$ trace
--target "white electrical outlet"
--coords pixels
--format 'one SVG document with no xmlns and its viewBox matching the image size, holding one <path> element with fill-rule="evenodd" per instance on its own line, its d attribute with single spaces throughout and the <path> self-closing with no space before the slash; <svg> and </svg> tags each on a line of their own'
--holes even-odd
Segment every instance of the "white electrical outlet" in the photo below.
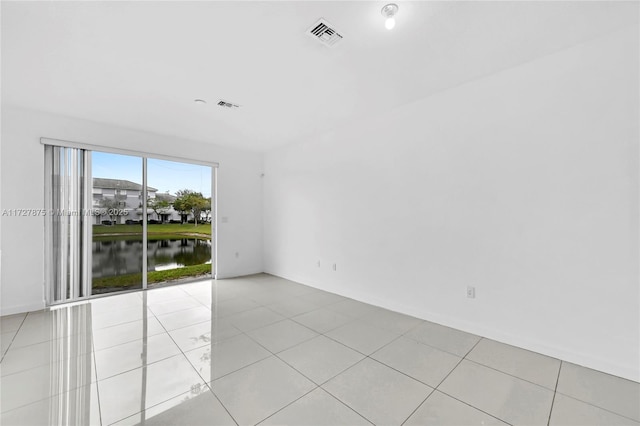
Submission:
<svg viewBox="0 0 640 426">
<path fill-rule="evenodd" d="M 320 268 L 321 266 L 321 262 L 319 261 L 317 261 L 317 267 Z"/>
<path fill-rule="evenodd" d="M 333 271 L 336 271 L 337 269 L 337 267 L 335 263 L 333 265 Z"/>
<path fill-rule="evenodd" d="M 239 252 L 235 252 L 235 257 L 238 258 L 239 258 Z"/>
<path fill-rule="evenodd" d="M 467 297 L 470 298 L 475 298 L 475 287 L 471 286 L 468 286 L 467 289 Z"/>
</svg>

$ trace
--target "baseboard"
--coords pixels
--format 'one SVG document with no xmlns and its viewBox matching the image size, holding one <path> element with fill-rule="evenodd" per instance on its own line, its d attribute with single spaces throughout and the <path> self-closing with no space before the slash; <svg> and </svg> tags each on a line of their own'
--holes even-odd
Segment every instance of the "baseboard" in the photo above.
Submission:
<svg viewBox="0 0 640 426">
<path fill-rule="evenodd" d="M 6 307 L 2 307 L 0 310 L 0 316 L 4 316 L 9 315 L 21 313 L 37 311 L 44 309 L 46 306 L 44 300 L 43 302 L 22 305 L 18 305 Z"/>
<path fill-rule="evenodd" d="M 417 309 L 386 299 L 380 299 L 367 294 L 355 291 L 347 291 L 343 288 L 332 288 L 293 275 L 276 273 L 272 271 L 264 271 L 266 273 L 346 297 L 376 306 L 415 317 L 500 342 L 575 364 L 640 383 L 640 371 L 637 365 L 620 365 L 592 355 L 573 351 L 566 348 L 557 347 L 538 340 L 516 335 L 492 328 L 451 317 Z"/>
<path fill-rule="evenodd" d="M 261 271 L 251 272 L 252 271 L 238 273 L 236 274 L 218 274 L 216 275 L 216 279 L 223 279 L 238 278 L 243 277 L 260 274 L 264 272 L 260 270 Z"/>
</svg>

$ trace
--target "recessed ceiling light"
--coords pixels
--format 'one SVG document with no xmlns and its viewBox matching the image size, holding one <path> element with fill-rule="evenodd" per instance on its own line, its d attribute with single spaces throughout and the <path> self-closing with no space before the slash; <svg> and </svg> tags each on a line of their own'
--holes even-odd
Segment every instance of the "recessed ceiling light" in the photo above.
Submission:
<svg viewBox="0 0 640 426">
<path fill-rule="evenodd" d="M 198 104 L 206 104 L 207 102 L 205 100 L 201 99 L 195 99 L 194 102 Z"/>
<path fill-rule="evenodd" d="M 384 6 L 381 10 L 381 14 L 386 18 L 385 23 L 385 27 L 389 30 L 393 29 L 395 25 L 395 19 L 394 17 L 397 13 L 399 8 L 398 5 L 392 3 Z"/>
</svg>

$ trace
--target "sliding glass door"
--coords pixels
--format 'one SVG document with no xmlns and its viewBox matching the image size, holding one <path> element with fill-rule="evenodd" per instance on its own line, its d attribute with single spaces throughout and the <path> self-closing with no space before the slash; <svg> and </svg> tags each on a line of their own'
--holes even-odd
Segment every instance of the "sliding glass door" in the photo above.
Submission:
<svg viewBox="0 0 640 426">
<path fill-rule="evenodd" d="M 215 240 L 214 234 L 215 218 L 215 165 L 195 164 L 121 153 L 112 153 L 72 146 L 56 146 L 43 140 L 45 145 L 46 183 L 46 240 L 47 300 L 50 305 L 118 291 L 143 289 L 153 286 L 172 284 L 214 276 Z"/>
</svg>

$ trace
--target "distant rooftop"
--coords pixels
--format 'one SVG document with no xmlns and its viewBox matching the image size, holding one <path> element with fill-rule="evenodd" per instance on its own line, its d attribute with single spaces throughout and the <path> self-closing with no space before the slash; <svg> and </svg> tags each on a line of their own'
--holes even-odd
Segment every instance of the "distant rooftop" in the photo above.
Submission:
<svg viewBox="0 0 640 426">
<path fill-rule="evenodd" d="M 93 187 L 97 188 L 110 189 L 132 190 L 136 190 L 141 191 L 143 185 L 136 183 L 126 180 L 115 179 L 99 178 L 93 178 Z M 148 186 L 147 186 L 147 191 L 154 192 L 158 189 Z"/>
<path fill-rule="evenodd" d="M 168 193 L 156 193 L 156 198 L 160 200 L 166 201 L 172 203 L 176 200 L 177 197 Z"/>
</svg>

